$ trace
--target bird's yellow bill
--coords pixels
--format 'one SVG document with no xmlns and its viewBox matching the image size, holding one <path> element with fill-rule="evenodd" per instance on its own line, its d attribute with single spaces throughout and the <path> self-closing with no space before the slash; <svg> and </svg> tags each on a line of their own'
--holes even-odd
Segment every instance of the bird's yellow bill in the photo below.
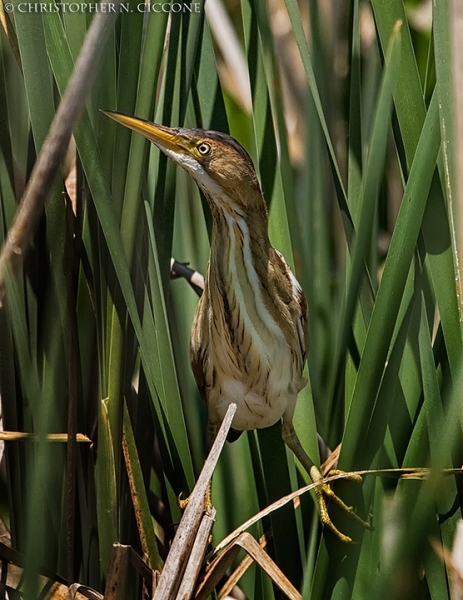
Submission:
<svg viewBox="0 0 463 600">
<path fill-rule="evenodd" d="M 169 128 L 164 126 L 155 124 L 151 122 L 135 117 L 112 111 L 101 111 L 105 114 L 120 124 L 134 131 L 143 135 L 155 144 L 178 153 L 185 150 L 184 145 L 184 140 Z"/>
</svg>

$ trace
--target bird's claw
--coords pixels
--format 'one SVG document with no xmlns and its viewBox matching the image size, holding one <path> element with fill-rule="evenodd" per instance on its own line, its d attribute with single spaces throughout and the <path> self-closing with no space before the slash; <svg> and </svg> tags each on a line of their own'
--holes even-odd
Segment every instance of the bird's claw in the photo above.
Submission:
<svg viewBox="0 0 463 600">
<path fill-rule="evenodd" d="M 330 469 L 328 475 L 331 476 L 339 475 L 343 475 L 343 479 L 350 481 L 352 481 L 357 483 L 361 483 L 364 481 L 363 480 L 362 476 L 356 473 L 346 474 L 346 472 L 338 469 Z"/>
<path fill-rule="evenodd" d="M 209 484 L 206 491 L 204 498 L 204 511 L 207 512 L 212 506 L 211 489 L 211 485 Z M 177 503 L 182 512 L 186 507 L 190 500 L 191 495 L 184 499 L 182 497 L 182 493 L 181 491 L 177 498 Z"/>
<path fill-rule="evenodd" d="M 211 489 L 210 484 L 207 489 L 206 493 L 204 497 L 204 512 L 208 515 L 213 507 L 211 495 Z M 184 499 L 182 499 L 182 493 L 181 491 L 177 498 L 177 503 L 182 512 L 186 507 L 190 500 L 191 495 Z M 212 533 L 208 539 L 208 544 L 212 543 L 213 538 Z"/>
<path fill-rule="evenodd" d="M 182 498 L 183 492 L 180 492 L 180 493 L 177 498 L 177 503 L 180 509 L 183 511 L 186 507 L 190 499 L 190 496 L 184 499 Z"/>
<path fill-rule="evenodd" d="M 336 495 L 328 483 L 322 483 L 323 477 L 317 467 L 313 466 L 310 470 L 310 474 L 311 478 L 314 483 L 321 482 L 315 489 L 319 510 L 321 522 L 332 531 L 333 534 L 344 543 L 353 543 L 352 538 L 340 532 L 333 523 L 329 515 L 327 507 L 327 499 L 334 502 L 360 525 L 369 530 L 373 530 L 372 525 L 357 515 L 352 506 L 346 505 L 344 501 Z M 361 482 L 362 478 L 358 475 L 349 475 L 347 479 L 357 482 Z M 337 470 L 332 470 L 329 474 L 340 474 L 344 472 Z"/>
</svg>

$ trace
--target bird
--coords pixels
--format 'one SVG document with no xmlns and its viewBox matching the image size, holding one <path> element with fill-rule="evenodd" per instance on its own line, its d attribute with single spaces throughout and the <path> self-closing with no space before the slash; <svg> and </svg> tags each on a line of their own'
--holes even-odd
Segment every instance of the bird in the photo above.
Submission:
<svg viewBox="0 0 463 600">
<path fill-rule="evenodd" d="M 270 427 L 281 421 L 282 438 L 306 470 L 313 482 L 319 484 L 315 489 L 321 522 L 342 542 L 352 542 L 352 538 L 339 531 L 330 518 L 326 502 L 330 499 L 365 527 L 370 528 L 370 524 L 364 521 L 324 482 L 320 471 L 305 451 L 294 428 L 293 419 L 298 393 L 307 384 L 303 374 L 308 346 L 308 306 L 302 288 L 280 252 L 272 247 L 269 239 L 267 207 L 252 160 L 240 143 L 227 134 L 215 131 L 165 126 L 114 111 L 103 111 L 108 117 L 144 136 L 192 177 L 205 196 L 212 215 L 211 249 L 204 284 L 192 325 L 190 349 L 192 370 L 201 396 L 206 401 L 208 410 L 207 447 L 211 446 L 229 405 L 236 402 L 237 407 L 229 437 L 232 442 L 241 432 Z"/>
</svg>

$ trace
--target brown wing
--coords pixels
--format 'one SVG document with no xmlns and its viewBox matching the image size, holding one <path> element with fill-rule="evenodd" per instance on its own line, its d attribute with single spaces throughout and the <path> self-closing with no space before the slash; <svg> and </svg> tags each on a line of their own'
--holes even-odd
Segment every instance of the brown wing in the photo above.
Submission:
<svg viewBox="0 0 463 600">
<path fill-rule="evenodd" d="M 296 327 L 303 358 L 304 363 L 307 354 L 309 342 L 308 327 L 308 307 L 305 295 L 301 287 L 292 272 L 290 272 L 295 300 L 298 308 L 296 315 Z"/>
<path fill-rule="evenodd" d="M 282 254 L 275 249 L 273 249 L 278 267 L 282 277 L 286 280 L 286 292 L 288 299 L 286 302 L 290 311 L 297 334 L 302 361 L 302 368 L 307 354 L 309 341 L 308 336 L 308 308 L 306 299 L 302 288 L 286 262 Z"/>
<path fill-rule="evenodd" d="M 192 326 L 190 348 L 190 358 L 192 369 L 201 396 L 206 402 L 206 384 L 204 371 L 204 367 L 207 356 L 206 356 L 208 344 L 208 328 L 204 320 L 207 319 L 206 296 L 204 292 L 199 301 Z"/>
</svg>

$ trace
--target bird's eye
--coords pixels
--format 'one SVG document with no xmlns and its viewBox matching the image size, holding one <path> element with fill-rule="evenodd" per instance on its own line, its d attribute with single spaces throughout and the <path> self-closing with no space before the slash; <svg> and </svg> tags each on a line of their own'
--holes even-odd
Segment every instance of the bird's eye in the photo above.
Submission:
<svg viewBox="0 0 463 600">
<path fill-rule="evenodd" d="M 206 155 L 210 152 L 211 148 L 210 144 L 209 144 L 205 142 L 201 142 L 197 147 L 199 153 L 204 156 L 205 155 Z"/>
</svg>

